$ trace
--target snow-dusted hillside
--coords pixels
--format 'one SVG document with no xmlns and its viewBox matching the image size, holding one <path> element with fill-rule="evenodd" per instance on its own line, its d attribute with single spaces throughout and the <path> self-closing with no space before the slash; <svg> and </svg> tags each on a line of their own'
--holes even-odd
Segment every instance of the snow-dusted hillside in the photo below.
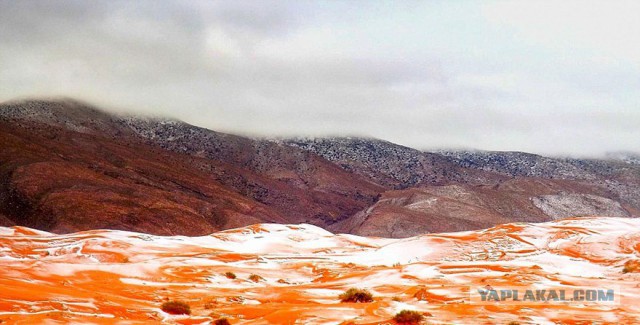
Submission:
<svg viewBox="0 0 640 325">
<path fill-rule="evenodd" d="M 640 154 L 631 152 L 613 152 L 607 154 L 607 158 L 624 162 L 628 164 L 636 165 L 640 165 Z"/>
<path fill-rule="evenodd" d="M 379 324 L 389 321 L 395 313 L 403 309 L 417 310 L 425 314 L 429 324 L 504 324 L 514 321 L 524 324 L 581 324 L 592 320 L 603 324 L 632 324 L 640 315 L 638 273 L 623 273 L 623 264 L 640 258 L 640 220 L 623 218 L 577 218 L 539 224 L 510 224 L 479 231 L 436 234 L 400 239 L 369 238 L 350 235 L 335 235 L 311 225 L 282 225 L 264 224 L 225 231 L 202 237 L 162 237 L 122 231 L 89 231 L 62 236 L 20 227 L 0 228 L 0 321 L 11 324 L 29 324 L 51 322 L 94 324 L 135 324 L 158 323 L 208 324 L 219 317 L 227 317 L 235 324 L 337 324 L 347 320 L 359 324 Z M 621 287 L 621 305 L 578 303 L 555 305 L 482 305 L 469 303 L 469 290 L 489 285 L 498 288 L 517 286 L 578 287 Z M 372 303 L 340 303 L 337 295 L 352 287 L 366 288 L 375 295 Z M 160 305 L 168 299 L 184 300 L 192 306 L 192 316 L 172 316 L 161 311 Z M 235 272 L 237 279 L 226 278 L 225 272 Z M 251 274 L 259 275 L 257 282 L 249 280 Z"/>
<path fill-rule="evenodd" d="M 547 178 L 580 179 L 595 179 L 597 176 L 592 173 L 582 169 L 565 160 L 550 158 L 528 153 L 520 152 L 476 151 L 439 151 L 439 153 L 447 157 L 454 162 L 465 167 L 473 168 L 505 174 L 512 176 L 519 176 Z"/>
<path fill-rule="evenodd" d="M 258 223 L 310 223 L 336 232 L 391 237 L 401 237 L 433 232 L 479 229 L 510 222 L 542 222 L 568 216 L 640 216 L 640 165 L 629 163 L 631 154 L 608 160 L 552 158 L 518 152 L 425 152 L 381 140 L 368 138 L 308 138 L 268 140 L 221 133 L 174 120 L 111 114 L 85 103 L 65 100 L 26 100 L 0 104 L 0 226 L 18 225 L 59 232 L 108 228 L 138 231 L 164 235 L 175 234 L 197 235 Z"/>
<path fill-rule="evenodd" d="M 552 158 L 521 152 L 473 151 L 438 151 L 452 162 L 462 167 L 470 168 L 493 172 L 514 177 L 532 177 L 548 179 L 573 180 L 593 185 L 610 193 L 613 199 L 629 205 L 633 207 L 640 206 L 640 191 L 636 191 L 640 183 L 640 165 L 634 163 L 633 157 L 638 157 L 632 154 L 611 154 L 605 159 Z"/>
<path fill-rule="evenodd" d="M 388 187 L 399 189 L 423 185 L 439 185 L 453 182 L 479 184 L 495 181 L 496 177 L 482 173 L 475 173 L 471 170 L 459 168 L 439 154 L 424 152 L 382 140 L 371 138 L 347 137 L 331 137 L 329 138 L 297 138 L 282 140 L 278 142 L 309 151 L 337 164 L 347 171 L 362 175 Z"/>
</svg>

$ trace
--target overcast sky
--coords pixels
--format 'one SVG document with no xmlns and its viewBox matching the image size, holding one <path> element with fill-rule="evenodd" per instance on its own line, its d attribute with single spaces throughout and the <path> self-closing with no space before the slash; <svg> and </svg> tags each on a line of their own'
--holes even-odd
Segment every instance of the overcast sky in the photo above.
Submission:
<svg viewBox="0 0 640 325">
<path fill-rule="evenodd" d="M 417 148 L 473 148 L 495 150 L 516 150 L 548 154 L 594 155 L 621 150 L 640 151 L 640 1 L 498 1 L 238 1 L 0 1 L 0 101 L 26 97 L 61 96 L 77 98 L 114 110 L 175 117 L 190 123 L 221 131 L 266 136 L 319 135 L 359 135 L 376 137 Z"/>
</svg>

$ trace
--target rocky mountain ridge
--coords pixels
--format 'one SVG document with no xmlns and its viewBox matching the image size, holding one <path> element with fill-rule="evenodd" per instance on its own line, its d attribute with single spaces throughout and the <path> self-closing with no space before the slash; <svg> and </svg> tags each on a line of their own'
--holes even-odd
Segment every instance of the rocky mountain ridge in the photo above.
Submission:
<svg viewBox="0 0 640 325">
<path fill-rule="evenodd" d="M 217 132 L 175 120 L 115 115 L 74 100 L 34 100 L 0 104 L 0 222 L 4 225 L 24 225 L 49 231 L 65 232 L 101 228 L 131 230 L 162 234 L 199 234 L 261 222 L 310 223 L 333 231 L 388 237 L 404 237 L 423 233 L 475 229 L 513 221 L 543 222 L 567 216 L 603 213 L 608 216 L 638 217 L 640 209 L 640 166 L 627 158 L 601 160 L 542 157 L 534 154 L 466 151 L 425 152 L 376 139 L 343 138 L 256 139 Z"/>
</svg>

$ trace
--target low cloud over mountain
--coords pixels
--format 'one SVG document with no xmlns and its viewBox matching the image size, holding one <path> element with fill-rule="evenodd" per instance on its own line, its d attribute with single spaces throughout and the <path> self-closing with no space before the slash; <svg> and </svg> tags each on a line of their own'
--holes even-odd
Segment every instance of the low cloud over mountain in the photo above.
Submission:
<svg viewBox="0 0 640 325">
<path fill-rule="evenodd" d="M 108 114 L 92 106 L 72 100 L 47 101 L 31 100 L 0 104 L 0 140 L 0 222 L 4 225 L 22 225 L 49 231 L 62 232 L 103 228 L 141 231 L 156 234 L 204 235 L 218 230 L 265 222 L 280 223 L 309 223 L 337 232 L 390 237 L 405 237 L 424 233 L 476 229 L 512 221 L 541 222 L 571 216 L 597 215 L 623 217 L 640 216 L 640 168 L 631 154 L 613 155 L 609 161 L 545 157 L 526 153 L 457 151 L 425 152 L 376 139 L 360 138 L 323 138 L 257 139 L 216 132 L 174 120 Z"/>
</svg>

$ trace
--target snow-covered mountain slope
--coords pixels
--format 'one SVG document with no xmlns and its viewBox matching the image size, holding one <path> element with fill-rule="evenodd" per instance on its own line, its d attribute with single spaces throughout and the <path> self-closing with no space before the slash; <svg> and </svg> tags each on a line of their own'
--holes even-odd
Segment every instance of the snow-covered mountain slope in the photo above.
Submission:
<svg viewBox="0 0 640 325">
<path fill-rule="evenodd" d="M 630 153 L 621 153 L 609 154 L 606 159 L 555 158 L 520 152 L 476 151 L 439 151 L 438 153 L 446 157 L 454 164 L 463 167 L 492 172 L 518 178 L 530 177 L 554 180 L 567 180 L 584 184 L 588 184 L 595 189 L 608 192 L 607 197 L 627 206 L 633 215 L 640 206 L 640 191 L 637 190 L 640 185 L 640 166 L 633 161 L 638 156 Z M 570 196 L 562 199 L 571 200 Z M 578 207 L 578 211 L 586 208 Z M 585 191 L 577 194 L 586 194 Z"/>
<path fill-rule="evenodd" d="M 72 323 L 83 324 L 142 324 L 155 323 L 208 324 L 220 317 L 228 317 L 233 324 L 336 324 L 351 321 L 355 324 L 390 324 L 394 314 L 406 308 L 424 313 L 429 324 L 506 324 L 513 321 L 526 324 L 633 324 L 640 316 L 639 273 L 622 271 L 624 263 L 640 259 L 640 220 L 623 218 L 574 218 L 539 224 L 509 224 L 479 231 L 433 234 L 402 239 L 369 238 L 350 235 L 336 235 L 311 225 L 285 225 L 263 224 L 225 231 L 202 237 L 163 237 L 123 231 L 100 230 L 60 235 L 20 227 L 0 228 L 0 320 L 7 324 Z M 521 305 L 484 305 L 471 303 L 468 292 L 487 285 L 499 288 L 531 286 L 578 288 L 583 287 L 620 287 L 620 305 L 588 303 Z M 373 303 L 341 303 L 337 295 L 352 287 L 366 288 L 374 294 Z M 160 306 L 165 300 L 183 300 L 191 306 L 192 316 L 172 316 L 161 311 Z M 226 278 L 225 272 L 235 272 L 237 279 Z M 257 282 L 249 280 L 251 274 L 259 275 Z"/>
<path fill-rule="evenodd" d="M 594 179 L 598 176 L 593 173 L 585 170 L 563 159 L 552 158 L 523 152 L 493 151 L 439 151 L 439 153 L 447 157 L 452 161 L 462 166 L 505 174 L 510 176 L 573 179 Z"/>
<path fill-rule="evenodd" d="M 382 140 L 371 138 L 347 137 L 330 137 L 328 138 L 297 138 L 281 140 L 278 142 L 309 151 L 337 164 L 347 171 L 361 175 L 387 187 L 398 189 L 424 185 L 440 185 L 454 182 L 474 184 L 493 183 L 507 178 L 490 172 L 481 172 L 477 170 L 457 166 L 451 163 L 448 158 L 436 153 L 428 153 Z"/>
<path fill-rule="evenodd" d="M 337 164 L 347 171 L 374 180 L 378 183 L 396 189 L 382 193 L 377 202 L 353 215 L 328 226 L 329 230 L 369 236 L 404 237 L 433 232 L 479 229 L 510 222 L 540 222 L 575 216 L 591 215 L 621 217 L 638 217 L 640 202 L 640 170 L 638 166 L 614 160 L 554 158 L 519 152 L 451 151 L 425 152 L 376 139 L 352 137 L 333 137 L 329 138 L 297 138 L 280 140 L 281 143 L 307 150 Z"/>
</svg>

